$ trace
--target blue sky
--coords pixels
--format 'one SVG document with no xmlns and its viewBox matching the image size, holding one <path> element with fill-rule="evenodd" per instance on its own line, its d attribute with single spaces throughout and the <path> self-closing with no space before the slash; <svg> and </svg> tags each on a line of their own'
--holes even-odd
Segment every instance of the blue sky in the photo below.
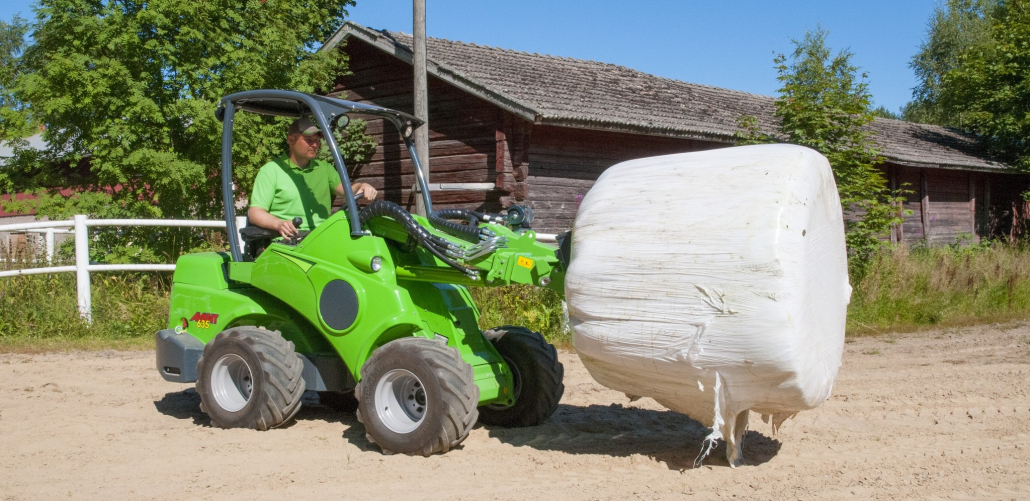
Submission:
<svg viewBox="0 0 1030 501">
<path fill-rule="evenodd" d="M 915 79 L 907 64 L 918 48 L 935 5 L 935 0 L 790 0 L 786 1 L 734 0 L 648 0 L 637 2 L 598 0 L 523 0 L 515 2 L 472 0 L 427 0 L 427 31 L 429 36 L 525 51 L 608 62 L 669 78 L 775 96 L 778 87 L 772 61 L 776 53 L 791 51 L 791 38 L 801 38 L 806 30 L 821 26 L 830 32 L 829 45 L 835 49 L 849 48 L 854 54 L 853 62 L 867 73 L 875 103 L 895 111 L 909 100 Z M 411 32 L 411 0 L 360 0 L 350 11 L 350 20 L 375 28 Z M 23 17 L 31 17 L 31 0 L 2 0 L 0 19 L 9 20 L 14 13 L 21 12 Z"/>
</svg>

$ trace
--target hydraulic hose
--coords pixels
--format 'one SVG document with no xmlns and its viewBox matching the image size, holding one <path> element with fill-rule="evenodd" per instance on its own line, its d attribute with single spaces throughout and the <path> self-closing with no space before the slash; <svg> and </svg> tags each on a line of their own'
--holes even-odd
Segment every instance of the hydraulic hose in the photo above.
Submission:
<svg viewBox="0 0 1030 501">
<path fill-rule="evenodd" d="M 452 235 L 474 243 L 480 241 L 480 230 L 478 226 L 480 219 L 484 218 L 483 214 L 471 210 L 463 209 L 443 209 L 432 212 L 427 218 L 434 227 Z M 462 224 L 449 221 L 454 219 L 462 219 L 469 224 Z"/>
<path fill-rule="evenodd" d="M 359 221 L 363 227 L 370 220 L 380 217 L 386 217 L 394 220 L 402 224 L 408 234 L 415 239 L 418 244 L 445 263 L 473 278 L 477 278 L 479 269 L 464 266 L 446 255 L 446 250 L 449 242 L 426 231 L 404 208 L 393 202 L 378 200 L 368 205 L 359 212 Z"/>
</svg>

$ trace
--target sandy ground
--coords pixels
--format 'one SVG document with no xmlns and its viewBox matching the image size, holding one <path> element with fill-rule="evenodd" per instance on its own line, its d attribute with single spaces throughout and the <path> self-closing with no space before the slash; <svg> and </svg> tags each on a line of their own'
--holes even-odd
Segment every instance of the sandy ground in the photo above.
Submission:
<svg viewBox="0 0 1030 501">
<path fill-rule="evenodd" d="M 1030 499 L 1030 324 L 922 333 L 849 342 L 834 396 L 826 403 L 787 422 L 776 436 L 754 416 L 743 447 L 749 464 L 733 470 L 726 465 L 722 446 L 700 467 L 693 467 L 707 429 L 646 399 L 631 404 L 625 396 L 595 384 L 574 354 L 563 353 L 567 390 L 557 413 L 543 426 L 524 429 L 475 428 L 461 448 L 433 457 L 384 456 L 368 441 L 353 414 L 334 413 L 321 406 L 313 393 L 293 425 L 268 432 L 211 428 L 192 386 L 164 382 L 153 368 L 153 352 L 114 352 L 0 356 L 0 499 L 330 499 L 772 499 L 840 498 Z"/>
</svg>

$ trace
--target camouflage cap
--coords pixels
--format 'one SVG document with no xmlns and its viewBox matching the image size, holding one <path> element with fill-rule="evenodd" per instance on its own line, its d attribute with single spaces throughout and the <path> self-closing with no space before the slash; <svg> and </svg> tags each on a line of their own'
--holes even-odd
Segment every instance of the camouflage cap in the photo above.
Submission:
<svg viewBox="0 0 1030 501">
<path fill-rule="evenodd" d="M 310 135 L 319 134 L 322 132 L 319 128 L 310 118 L 302 117 L 293 122 L 289 127 L 288 134 L 297 134 Z"/>
</svg>

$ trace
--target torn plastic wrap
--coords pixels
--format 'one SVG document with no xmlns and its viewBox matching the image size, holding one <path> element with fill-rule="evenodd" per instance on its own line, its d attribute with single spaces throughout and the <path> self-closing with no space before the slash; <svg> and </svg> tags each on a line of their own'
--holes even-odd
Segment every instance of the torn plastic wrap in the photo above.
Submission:
<svg viewBox="0 0 1030 501">
<path fill-rule="evenodd" d="M 842 361 L 846 309 L 850 296 L 841 207 L 830 167 L 825 157 L 810 149 L 788 145 L 759 145 L 641 159 L 620 163 L 605 171 L 581 202 L 573 231 L 572 259 L 565 286 L 574 345 L 588 371 L 601 385 L 629 394 L 649 397 L 712 428 L 707 449 L 720 437 L 728 441 L 727 456 L 732 466 L 741 460 L 741 442 L 750 410 L 772 418 L 774 429 L 796 412 L 816 407 L 828 398 Z"/>
</svg>

